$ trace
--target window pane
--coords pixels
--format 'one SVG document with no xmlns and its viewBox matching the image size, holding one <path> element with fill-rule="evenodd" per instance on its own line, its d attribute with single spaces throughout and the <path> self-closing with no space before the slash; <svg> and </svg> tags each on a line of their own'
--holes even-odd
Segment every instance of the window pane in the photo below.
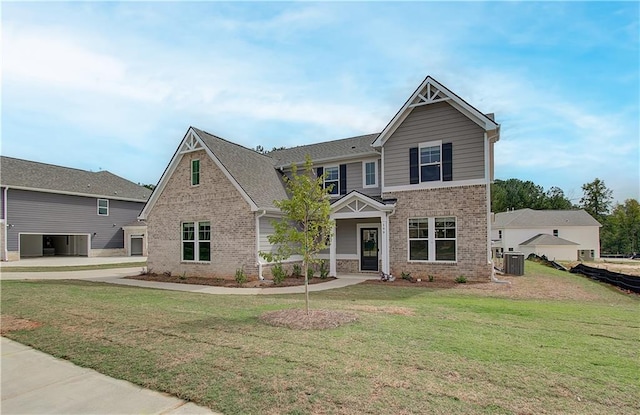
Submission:
<svg viewBox="0 0 640 415">
<path fill-rule="evenodd" d="M 420 149 L 420 158 L 421 156 L 420 164 L 439 163 L 440 161 L 440 146 L 433 146 L 431 147 L 424 147 Z"/>
<path fill-rule="evenodd" d="M 325 187 L 329 189 L 329 194 L 338 194 L 338 181 L 325 181 Z"/>
<path fill-rule="evenodd" d="M 456 249 L 456 244 L 455 240 L 436 240 L 436 261 L 456 261 L 455 253 Z"/>
<path fill-rule="evenodd" d="M 432 181 L 440 181 L 440 164 L 434 164 L 432 165 L 425 165 L 421 166 L 421 182 Z"/>
<path fill-rule="evenodd" d="M 366 176 L 365 180 L 366 185 L 374 185 L 376 182 L 375 167 L 375 163 L 377 162 L 367 162 L 365 166 L 365 170 Z"/>
<path fill-rule="evenodd" d="M 203 240 L 201 241 L 207 240 L 207 241 L 211 239 L 210 236 L 210 222 L 200 222 L 199 225 L 199 240 Z"/>
<path fill-rule="evenodd" d="M 199 242 L 199 261 L 210 261 L 210 242 Z"/>
<path fill-rule="evenodd" d="M 186 261 L 191 261 L 195 260 L 194 253 L 194 247 L 195 243 L 193 242 L 183 242 L 183 260 Z"/>
<path fill-rule="evenodd" d="M 428 240 L 411 240 L 409 244 L 409 260 L 428 260 Z"/>
<path fill-rule="evenodd" d="M 188 223 L 183 223 L 183 240 L 188 240 L 190 241 L 195 240 L 195 230 L 193 221 Z"/>
<path fill-rule="evenodd" d="M 325 176 L 325 182 L 331 180 L 338 180 L 339 175 L 339 171 L 338 167 L 328 167 L 330 168 L 325 168 L 324 172 Z"/>
<path fill-rule="evenodd" d="M 192 160 L 192 185 L 198 185 L 199 183 L 199 160 Z"/>
</svg>

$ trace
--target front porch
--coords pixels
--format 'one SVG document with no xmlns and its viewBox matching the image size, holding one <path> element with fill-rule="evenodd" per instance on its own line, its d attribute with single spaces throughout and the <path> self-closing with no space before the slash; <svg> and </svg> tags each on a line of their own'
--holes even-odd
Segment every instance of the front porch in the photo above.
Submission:
<svg viewBox="0 0 640 415">
<path fill-rule="evenodd" d="M 395 201 L 385 201 L 372 198 L 357 191 L 353 191 L 344 197 L 332 203 L 331 218 L 335 221 L 328 256 L 330 266 L 329 275 L 334 277 L 339 274 L 356 275 L 374 275 L 376 279 L 380 270 L 389 273 L 389 237 L 388 233 L 389 223 L 388 217 L 395 210 Z"/>
</svg>

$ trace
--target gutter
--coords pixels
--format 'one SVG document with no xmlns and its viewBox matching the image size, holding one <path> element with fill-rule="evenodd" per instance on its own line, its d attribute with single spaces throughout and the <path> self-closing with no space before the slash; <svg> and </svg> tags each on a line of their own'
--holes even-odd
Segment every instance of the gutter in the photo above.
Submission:
<svg viewBox="0 0 640 415">
<path fill-rule="evenodd" d="M 260 222 L 260 218 L 266 215 L 267 211 L 265 208 L 260 213 L 256 215 L 256 263 L 258 267 L 258 274 L 259 280 L 264 280 L 262 265 L 260 258 L 259 248 L 260 246 L 260 230 L 259 226 Z"/>
<path fill-rule="evenodd" d="M 8 261 L 8 249 L 7 245 L 8 237 L 8 219 L 7 217 L 8 211 L 7 207 L 8 203 L 8 192 L 9 186 L 5 186 L 3 194 L 3 216 L 4 222 L 3 226 L 5 227 L 3 234 L 3 244 L 2 261 Z"/>
</svg>

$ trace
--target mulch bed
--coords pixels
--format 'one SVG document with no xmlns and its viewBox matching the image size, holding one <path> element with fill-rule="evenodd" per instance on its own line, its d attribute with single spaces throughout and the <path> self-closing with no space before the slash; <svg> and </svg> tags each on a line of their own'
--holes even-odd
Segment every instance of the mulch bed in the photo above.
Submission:
<svg viewBox="0 0 640 415">
<path fill-rule="evenodd" d="M 403 287 L 426 288 L 453 288 L 467 285 L 482 284 L 487 282 L 469 281 L 465 283 L 458 283 L 451 279 L 439 279 L 437 278 L 430 282 L 427 278 L 420 281 L 415 280 L 411 281 L 398 278 L 394 281 L 368 280 L 364 282 L 364 284 L 383 285 L 394 287 Z"/>
<path fill-rule="evenodd" d="M 288 309 L 283 310 L 268 312 L 261 315 L 260 320 L 269 325 L 299 330 L 320 330 L 324 329 L 335 328 L 352 322 L 357 321 L 357 315 L 353 313 L 328 310 L 318 309 L 320 310 L 309 310 L 309 314 L 303 309 Z"/>
<path fill-rule="evenodd" d="M 256 288 L 283 287 L 304 285 L 304 278 L 292 276 L 286 278 L 280 284 L 275 285 L 272 280 L 253 280 L 239 285 L 233 278 L 215 278 L 211 277 L 179 276 L 152 273 L 143 275 L 124 277 L 128 279 L 134 279 L 146 281 L 164 282 L 188 284 L 226 287 L 239 288 Z M 315 277 L 308 280 L 308 284 L 316 284 L 330 281 L 336 279 L 333 277 L 323 278 Z"/>
</svg>

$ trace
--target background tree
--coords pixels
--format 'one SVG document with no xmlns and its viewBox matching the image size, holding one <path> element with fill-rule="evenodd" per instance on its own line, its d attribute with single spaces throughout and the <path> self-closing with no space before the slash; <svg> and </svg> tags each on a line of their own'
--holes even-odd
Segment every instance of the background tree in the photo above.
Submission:
<svg viewBox="0 0 640 415">
<path fill-rule="evenodd" d="M 290 198 L 273 202 L 283 214 L 282 220 L 272 222 L 274 233 L 268 237 L 269 242 L 276 246 L 276 252 L 272 253 L 260 252 L 261 256 L 270 262 L 284 260 L 296 254 L 302 256 L 305 282 L 305 303 L 307 315 L 309 314 L 308 281 L 308 274 L 309 266 L 317 261 L 317 254 L 328 246 L 334 222 L 330 219 L 330 203 L 329 188 L 323 188 L 323 177 L 316 178 L 312 166 L 311 158 L 307 155 L 304 167 L 304 171 L 298 174 L 297 166 L 292 165 L 292 173 L 291 177 L 284 176 Z"/>
<path fill-rule="evenodd" d="M 627 199 L 624 204 L 616 204 L 613 209 L 612 214 L 606 219 L 606 225 L 601 232 L 602 250 L 609 253 L 616 253 L 631 254 L 640 252 L 640 203 L 635 199 Z"/>
<path fill-rule="evenodd" d="M 573 205 L 569 199 L 565 195 L 563 190 L 559 187 L 553 186 L 545 193 L 544 202 L 545 209 L 558 210 L 565 210 L 572 209 Z"/>
<path fill-rule="evenodd" d="M 503 212 L 512 209 L 521 209 L 525 208 L 538 209 L 545 209 L 544 205 L 545 195 L 542 187 L 530 181 L 524 181 L 513 178 L 506 180 L 496 180 L 492 186 L 492 212 Z"/>
<path fill-rule="evenodd" d="M 612 191 L 606 187 L 605 183 L 597 178 L 593 181 L 582 186 L 583 196 L 580 201 L 580 207 L 586 211 L 597 220 L 604 225 L 606 221 L 606 217 L 610 210 L 613 198 L 612 197 Z"/>
</svg>

